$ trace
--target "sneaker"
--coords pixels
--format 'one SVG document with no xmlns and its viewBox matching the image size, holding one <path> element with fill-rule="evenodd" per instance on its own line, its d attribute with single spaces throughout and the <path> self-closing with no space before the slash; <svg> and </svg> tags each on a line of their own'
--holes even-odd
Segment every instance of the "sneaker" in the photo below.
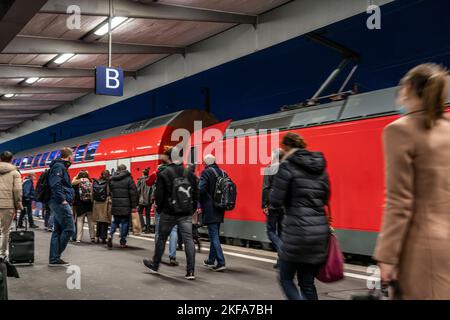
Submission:
<svg viewBox="0 0 450 320">
<path fill-rule="evenodd" d="M 126 244 L 120 244 L 120 248 L 124 249 L 129 247 L 128 246 L 127 244 Z"/>
<path fill-rule="evenodd" d="M 179 266 L 179 262 L 174 258 L 170 258 L 170 260 L 169 265 L 172 266 Z"/>
<path fill-rule="evenodd" d="M 217 266 L 219 265 L 215 266 L 210 270 L 212 270 L 216 272 L 218 272 L 226 270 L 226 266 Z"/>
<path fill-rule="evenodd" d="M 101 242 L 103 244 L 107 244 L 107 243 L 106 239 L 102 239 Z"/>
<path fill-rule="evenodd" d="M 53 263 L 49 263 L 48 266 L 51 267 L 62 267 L 69 266 L 70 264 L 61 259 L 60 258 L 57 262 Z"/>
<path fill-rule="evenodd" d="M 207 267 L 208 268 L 214 268 L 215 266 L 214 264 L 209 262 L 208 260 L 204 260 L 203 262 L 203 266 Z"/>
<path fill-rule="evenodd" d="M 110 236 L 107 240 L 107 246 L 108 248 L 112 248 L 113 246 L 112 242 L 112 238 Z"/>
<path fill-rule="evenodd" d="M 185 277 L 187 280 L 194 280 L 196 279 L 194 273 L 192 272 L 188 272 Z"/>
<path fill-rule="evenodd" d="M 179 245 L 176 250 L 179 251 L 183 251 L 183 246 L 181 245 Z"/>
<path fill-rule="evenodd" d="M 147 268 L 149 268 L 151 273 L 158 274 L 159 272 L 158 273 L 158 268 L 149 260 L 144 258 L 143 263 Z"/>
<path fill-rule="evenodd" d="M 76 243 L 81 243 L 81 240 L 76 240 Z"/>
</svg>

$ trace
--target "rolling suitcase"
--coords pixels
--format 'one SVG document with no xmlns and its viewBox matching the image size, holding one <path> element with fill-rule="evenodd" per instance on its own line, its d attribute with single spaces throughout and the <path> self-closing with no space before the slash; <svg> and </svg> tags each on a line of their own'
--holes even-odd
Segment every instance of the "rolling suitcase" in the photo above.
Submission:
<svg viewBox="0 0 450 320">
<path fill-rule="evenodd" d="M 13 264 L 18 264 L 25 263 L 34 264 L 34 240 L 35 242 L 34 232 L 28 230 L 28 223 L 27 214 L 25 214 L 25 231 L 17 231 L 17 218 L 15 225 L 15 231 L 10 232 L 9 247 L 9 261 Z M 27 210 L 26 208 L 23 210 Z"/>
</svg>

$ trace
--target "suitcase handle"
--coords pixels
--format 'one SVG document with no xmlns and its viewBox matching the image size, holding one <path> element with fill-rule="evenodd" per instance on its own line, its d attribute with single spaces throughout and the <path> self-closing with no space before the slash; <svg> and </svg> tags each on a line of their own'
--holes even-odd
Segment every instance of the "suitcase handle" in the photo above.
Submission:
<svg viewBox="0 0 450 320">
<path fill-rule="evenodd" d="M 28 216 L 27 207 L 24 207 L 25 215 L 24 213 L 25 227 L 25 231 L 28 231 Z M 20 217 L 21 213 L 21 210 L 19 210 L 19 215 L 16 214 L 15 225 L 15 231 L 19 230 L 18 229 L 18 221 Z"/>
</svg>

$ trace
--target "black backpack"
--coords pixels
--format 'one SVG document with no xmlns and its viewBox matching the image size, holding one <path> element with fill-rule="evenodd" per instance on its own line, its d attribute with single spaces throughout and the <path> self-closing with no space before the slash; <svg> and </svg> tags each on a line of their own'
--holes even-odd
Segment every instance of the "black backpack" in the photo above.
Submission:
<svg viewBox="0 0 450 320">
<path fill-rule="evenodd" d="M 173 213 L 178 214 L 187 214 L 192 213 L 193 209 L 193 192 L 191 183 L 188 178 L 188 170 L 184 169 L 183 175 L 178 177 L 173 167 L 167 168 L 169 176 L 172 181 L 172 193 L 169 199 L 169 203 Z"/>
<path fill-rule="evenodd" d="M 219 176 L 219 175 L 214 168 L 211 168 L 214 173 L 216 177 L 216 182 L 213 196 L 214 206 L 220 209 L 227 211 L 233 210 L 235 208 L 237 193 L 236 185 L 226 174 L 222 169 L 221 171 L 223 176 Z"/>
<path fill-rule="evenodd" d="M 36 198 L 38 202 L 44 203 L 48 203 L 50 199 L 51 193 L 51 191 L 48 183 L 49 169 L 46 169 L 40 176 L 37 183 L 36 188 Z"/>
<path fill-rule="evenodd" d="M 100 182 L 98 180 L 94 180 L 92 185 L 93 193 L 93 200 L 100 202 L 105 202 L 107 198 L 108 194 L 108 184 L 106 181 Z"/>
</svg>

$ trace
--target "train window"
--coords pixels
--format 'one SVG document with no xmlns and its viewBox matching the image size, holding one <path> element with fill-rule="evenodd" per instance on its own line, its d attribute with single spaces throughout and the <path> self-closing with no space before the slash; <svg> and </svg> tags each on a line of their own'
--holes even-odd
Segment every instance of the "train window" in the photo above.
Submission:
<svg viewBox="0 0 450 320">
<path fill-rule="evenodd" d="M 46 162 L 47 166 L 48 165 L 56 158 L 56 155 L 58 151 L 54 150 L 56 151 L 52 151 L 49 156 Z"/>
<path fill-rule="evenodd" d="M 74 154 L 76 152 L 77 146 L 72 146 L 74 147 L 70 147 L 70 148 Z"/>
<path fill-rule="evenodd" d="M 323 106 L 317 107 L 319 108 L 314 107 L 305 111 L 297 113 L 294 117 L 289 127 L 299 127 L 323 123 L 333 122 L 337 120 L 340 110 L 341 112 L 342 102 L 331 103 Z"/>
<path fill-rule="evenodd" d="M 99 141 L 94 141 L 96 142 L 91 142 L 88 147 L 86 153 L 84 161 L 90 161 L 94 160 L 94 156 L 96 152 L 99 145 Z"/>
<path fill-rule="evenodd" d="M 29 156 L 28 159 L 26 166 L 25 164 L 25 169 L 30 169 L 32 165 L 34 157 L 35 156 Z"/>
<path fill-rule="evenodd" d="M 82 161 L 86 150 L 87 144 L 83 144 L 85 145 L 80 145 L 75 153 L 74 158 L 74 162 L 78 162 Z"/>
<path fill-rule="evenodd" d="M 20 169 L 24 169 L 25 166 L 28 162 L 28 157 L 24 157 L 20 166 Z"/>
<path fill-rule="evenodd" d="M 292 120 L 293 116 L 284 116 L 286 117 L 275 118 L 262 121 L 259 122 L 258 126 L 258 130 L 265 129 L 277 129 L 290 127 L 289 126 Z"/>
<path fill-rule="evenodd" d="M 16 161 L 15 166 L 19 166 L 22 160 L 22 158 L 20 158 L 16 159 Z"/>
<path fill-rule="evenodd" d="M 32 166 L 34 168 L 38 166 L 40 158 L 41 158 L 42 154 L 37 154 L 35 158 L 34 159 Z"/>
<path fill-rule="evenodd" d="M 39 163 L 39 166 L 42 167 L 46 165 L 46 161 L 49 154 L 49 152 L 45 152 L 42 156 Z"/>
<path fill-rule="evenodd" d="M 61 154 L 61 150 L 58 150 L 56 154 L 55 159 L 58 159 L 59 158 Z"/>
</svg>

